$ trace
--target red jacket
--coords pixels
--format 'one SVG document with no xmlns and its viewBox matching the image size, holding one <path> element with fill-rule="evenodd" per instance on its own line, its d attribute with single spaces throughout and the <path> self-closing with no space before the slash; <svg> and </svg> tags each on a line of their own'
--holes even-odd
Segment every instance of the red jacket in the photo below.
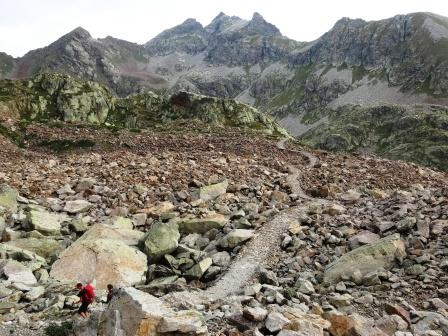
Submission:
<svg viewBox="0 0 448 336">
<path fill-rule="evenodd" d="M 83 287 L 80 293 L 81 299 L 83 302 L 88 303 L 93 303 L 94 299 L 95 299 L 95 295 L 93 286 L 91 284 L 87 284 L 87 285 Z"/>
</svg>

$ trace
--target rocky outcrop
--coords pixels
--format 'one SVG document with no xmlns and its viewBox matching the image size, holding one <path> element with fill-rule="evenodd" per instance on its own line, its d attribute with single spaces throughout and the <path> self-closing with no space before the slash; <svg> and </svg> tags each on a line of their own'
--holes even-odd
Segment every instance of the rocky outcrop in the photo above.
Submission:
<svg viewBox="0 0 448 336">
<path fill-rule="evenodd" d="M 319 39 L 307 50 L 297 56 L 295 62 L 300 64 L 319 63 L 325 62 L 338 65 L 345 64 L 364 67 L 366 69 L 386 73 L 390 84 L 414 90 L 427 85 L 430 90 L 436 94 L 447 93 L 447 81 L 438 75 L 446 70 L 447 64 L 442 45 L 446 45 L 448 34 L 435 38 L 434 31 L 437 26 L 447 31 L 448 19 L 429 13 L 414 13 L 407 15 L 398 15 L 392 18 L 378 21 L 367 22 L 360 19 L 353 20 L 346 18 L 339 20 L 331 30 Z"/>
<path fill-rule="evenodd" d="M 149 92 L 136 95 L 121 99 L 112 96 L 106 88 L 94 82 L 86 82 L 66 75 L 52 74 L 45 74 L 36 77 L 29 81 L 5 81 L 0 83 L 1 88 L 4 96 L 0 102 L 0 106 L 4 106 L 23 119 L 40 121 L 57 120 L 68 122 L 78 122 L 92 124 L 111 124 L 118 127 L 137 128 L 143 128 L 189 120 L 196 120 L 211 127 L 236 127 L 286 136 L 287 132 L 283 129 L 266 114 L 252 107 L 231 99 L 224 99 L 208 97 L 187 92 L 181 92 L 174 94 L 169 98 Z M 68 203 L 66 211 L 73 212 L 68 207 L 86 201 L 76 200 Z"/>
<path fill-rule="evenodd" d="M 3 78 L 8 78 L 15 64 L 15 61 L 13 57 L 3 52 L 0 52 L 0 79 Z"/>
<path fill-rule="evenodd" d="M 204 336 L 208 334 L 204 319 L 199 312 L 192 310 L 174 311 L 168 306 L 160 300 L 155 297 L 131 287 L 127 287 L 119 290 L 105 311 L 96 316 L 94 321 L 90 324 L 80 320 L 75 327 L 75 334 L 78 336 L 85 336 L 94 334 L 100 336 L 149 336 L 172 335 L 197 335 Z"/>
<path fill-rule="evenodd" d="M 203 51 L 207 46 L 208 42 L 207 40 L 208 34 L 201 24 L 194 19 L 187 19 L 186 21 L 179 25 L 163 32 L 148 42 L 144 46 L 145 49 L 151 56 L 156 55 L 161 56 L 170 54 L 174 52 L 183 52 L 189 54 L 196 54 Z"/>
</svg>

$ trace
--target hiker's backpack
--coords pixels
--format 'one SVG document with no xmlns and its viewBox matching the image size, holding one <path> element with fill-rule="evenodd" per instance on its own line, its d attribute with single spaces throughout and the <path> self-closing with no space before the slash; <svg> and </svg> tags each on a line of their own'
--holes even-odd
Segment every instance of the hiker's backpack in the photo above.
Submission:
<svg viewBox="0 0 448 336">
<path fill-rule="evenodd" d="M 84 288 L 85 292 L 85 298 L 89 303 L 93 303 L 93 302 L 95 298 L 95 294 L 93 286 L 91 284 L 87 284 Z"/>
</svg>

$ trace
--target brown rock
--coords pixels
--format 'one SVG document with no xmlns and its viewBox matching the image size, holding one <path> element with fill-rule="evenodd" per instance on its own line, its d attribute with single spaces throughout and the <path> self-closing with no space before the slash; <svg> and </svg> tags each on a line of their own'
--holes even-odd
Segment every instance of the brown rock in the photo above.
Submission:
<svg viewBox="0 0 448 336">
<path fill-rule="evenodd" d="M 411 325 L 411 321 L 410 314 L 406 309 L 398 305 L 390 304 L 391 303 L 386 303 L 385 306 L 385 310 L 387 314 L 392 315 L 397 315 L 404 319 L 408 324 L 409 326 Z"/>
</svg>

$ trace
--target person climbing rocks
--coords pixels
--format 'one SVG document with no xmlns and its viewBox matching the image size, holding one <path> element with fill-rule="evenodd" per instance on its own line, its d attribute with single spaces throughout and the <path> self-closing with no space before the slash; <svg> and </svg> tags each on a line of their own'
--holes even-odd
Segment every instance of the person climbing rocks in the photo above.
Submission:
<svg viewBox="0 0 448 336">
<path fill-rule="evenodd" d="M 107 287 L 108 290 L 106 302 L 108 305 L 112 299 L 114 295 L 115 294 L 114 289 L 112 284 L 108 284 Z"/>
<path fill-rule="evenodd" d="M 85 285 L 87 286 L 83 286 L 82 283 L 77 283 L 76 287 L 79 291 L 78 295 L 77 296 L 81 299 L 77 302 L 82 304 L 81 305 L 78 310 L 79 315 L 84 318 L 88 318 L 88 306 L 92 303 L 94 302 L 95 295 L 93 286 L 90 284 Z"/>
</svg>

